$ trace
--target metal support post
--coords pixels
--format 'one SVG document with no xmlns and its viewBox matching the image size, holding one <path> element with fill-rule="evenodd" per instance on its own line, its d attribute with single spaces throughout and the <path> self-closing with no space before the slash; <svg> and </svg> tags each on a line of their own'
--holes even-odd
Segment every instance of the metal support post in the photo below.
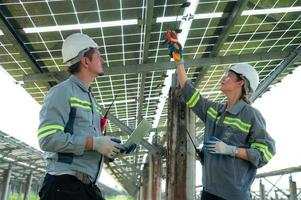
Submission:
<svg viewBox="0 0 301 200">
<path fill-rule="evenodd" d="M 152 189 L 153 189 L 152 186 L 153 169 L 153 163 L 151 162 L 153 162 L 151 158 L 150 153 L 149 153 L 148 157 L 149 163 L 147 171 L 148 172 L 147 177 L 148 177 L 147 186 L 147 200 L 151 199 Z"/>
<path fill-rule="evenodd" d="M 261 179 L 259 184 L 260 194 L 260 200 L 265 200 L 265 188 L 264 183 L 263 185 Z"/>
<path fill-rule="evenodd" d="M 167 146 L 168 150 L 167 157 L 167 164 L 166 199 L 169 200 L 179 199 L 183 200 L 190 199 L 195 199 L 195 183 L 194 179 L 195 171 L 195 163 L 194 158 L 195 156 L 194 151 L 192 154 L 192 145 L 188 138 L 188 132 L 194 136 L 194 130 L 190 126 L 194 120 L 191 121 L 190 117 L 187 117 L 187 109 L 185 103 L 181 101 L 179 95 L 178 96 L 179 91 L 173 87 L 169 93 L 168 125 L 167 138 Z"/>
<path fill-rule="evenodd" d="M 188 138 L 187 141 L 187 157 L 186 161 L 187 163 L 186 172 L 187 180 L 186 185 L 187 199 L 196 199 L 195 197 L 196 193 L 195 188 L 196 188 L 195 183 L 196 183 L 195 179 L 196 175 L 196 162 L 195 158 L 196 158 L 195 150 L 190 140 Z M 189 109 L 186 105 L 186 126 L 188 133 L 195 144 L 196 144 L 195 133 L 196 128 L 195 127 L 195 123 L 196 119 L 195 115 L 191 109 Z M 186 137 L 187 139 L 187 135 L 186 133 Z"/>
<path fill-rule="evenodd" d="M 23 184 L 19 179 L 18 181 L 18 193 L 17 191 L 18 195 L 17 200 L 21 200 L 22 196 L 22 192 Z"/>
<path fill-rule="evenodd" d="M 24 200 L 28 200 L 30 199 L 30 195 L 32 180 L 32 173 L 31 173 L 27 176 L 25 186 L 24 196 Z"/>
<path fill-rule="evenodd" d="M 10 166 L 9 168 L 5 170 L 3 174 L 3 178 L 1 190 L 1 200 L 6 200 L 8 196 L 9 185 L 12 171 Z"/>
<path fill-rule="evenodd" d="M 274 192 L 275 192 L 275 200 L 279 200 L 278 194 L 276 189 Z"/>
<path fill-rule="evenodd" d="M 143 170 L 143 176 L 141 177 L 142 181 L 141 179 L 140 197 L 140 200 L 148 200 L 148 192 L 149 186 L 148 188 L 149 180 L 148 182 L 149 178 L 149 175 L 148 177 L 149 171 L 149 163 L 145 163 Z"/>
<path fill-rule="evenodd" d="M 149 156 L 150 160 L 150 169 L 153 171 L 149 174 L 151 174 L 151 178 L 150 179 L 152 183 L 151 182 L 152 187 L 151 194 L 151 199 L 154 200 L 160 200 L 161 198 L 161 184 L 162 166 L 162 161 L 161 159 L 157 159 L 153 156 L 151 155 Z"/>
<path fill-rule="evenodd" d="M 297 189 L 296 182 L 292 180 L 292 176 L 290 176 L 289 179 L 289 186 L 290 196 L 289 200 L 297 200 Z"/>
<path fill-rule="evenodd" d="M 139 192 L 138 200 L 143 200 L 143 188 L 144 190 L 143 184 L 141 184 Z"/>
</svg>

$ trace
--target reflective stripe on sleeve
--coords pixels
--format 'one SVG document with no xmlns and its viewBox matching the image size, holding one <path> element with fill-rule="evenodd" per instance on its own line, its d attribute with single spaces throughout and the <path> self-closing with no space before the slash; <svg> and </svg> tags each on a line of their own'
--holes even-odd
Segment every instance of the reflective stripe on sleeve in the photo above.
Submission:
<svg viewBox="0 0 301 200">
<path fill-rule="evenodd" d="M 255 148 L 262 152 L 266 161 L 269 161 L 273 156 L 273 154 L 268 150 L 268 146 L 265 145 L 260 143 L 255 142 L 251 144 L 251 148 Z"/>
<path fill-rule="evenodd" d="M 196 105 L 200 98 L 200 95 L 198 90 L 195 90 L 195 91 L 191 98 L 187 101 L 187 105 L 191 108 L 192 108 Z"/>
<path fill-rule="evenodd" d="M 64 127 L 60 125 L 47 125 L 43 127 L 38 130 L 38 138 L 39 140 L 49 135 L 53 134 L 58 130 L 59 130 L 63 131 L 64 129 Z"/>
<path fill-rule="evenodd" d="M 216 119 L 217 115 L 217 112 L 214 108 L 210 107 L 207 112 L 207 113 L 211 118 Z"/>
</svg>

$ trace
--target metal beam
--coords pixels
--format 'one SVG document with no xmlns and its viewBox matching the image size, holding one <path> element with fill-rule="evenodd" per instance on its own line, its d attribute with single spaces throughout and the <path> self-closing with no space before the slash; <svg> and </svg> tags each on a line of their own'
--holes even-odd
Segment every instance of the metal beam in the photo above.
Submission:
<svg viewBox="0 0 301 200">
<path fill-rule="evenodd" d="M 247 62 L 253 62 L 260 61 L 273 60 L 278 59 L 278 60 L 286 58 L 290 53 L 290 51 L 282 51 L 278 52 L 259 53 L 251 54 L 247 54 L 226 56 L 222 56 L 206 58 L 201 58 L 192 60 L 185 60 L 185 69 L 192 68 L 197 68 L 201 66 L 206 66 L 224 64 L 229 64 Z M 116 67 L 105 67 L 105 71 L 107 75 L 127 74 L 131 73 L 135 74 L 140 73 L 145 73 L 155 71 L 165 71 L 170 69 L 174 69 L 175 67 L 173 62 L 167 61 L 169 62 L 153 63 L 142 64 L 136 65 L 132 65 Z M 39 74 L 32 74 L 24 75 L 23 80 L 24 82 L 29 81 L 57 81 L 57 73 L 61 75 L 61 77 L 68 76 L 68 72 L 59 71 L 61 72 L 55 72 Z M 66 74 L 62 75 L 61 74 Z"/>
<path fill-rule="evenodd" d="M 154 0 L 148 0 L 147 3 L 145 18 L 146 23 L 145 28 L 144 46 L 143 59 L 143 63 L 146 63 L 148 60 L 148 54 L 151 31 L 151 28 L 152 24 L 153 16 Z"/>
<path fill-rule="evenodd" d="M 280 20 L 273 17 L 276 15 L 255 15 L 252 17 L 255 17 L 261 20 L 262 21 L 268 22 L 269 23 L 273 23 L 277 24 L 277 28 L 279 28 L 281 30 L 288 30 L 289 28 L 289 26 L 285 23 L 277 23 L 282 21 L 278 21 Z M 255 9 L 255 8 L 259 10 L 259 9 L 263 9 L 265 8 L 258 5 L 255 5 L 253 2 L 249 1 L 248 0 L 247 6 L 251 9 Z"/>
<path fill-rule="evenodd" d="M 209 55 L 209 57 L 215 57 L 219 55 L 220 50 L 224 44 L 228 37 L 231 31 L 231 30 L 240 16 L 245 7 L 246 7 L 248 0 L 238 0 L 235 5 L 224 26 L 216 41 L 214 46 Z M 195 82 L 195 86 L 198 87 L 204 75 L 205 75 L 208 68 L 206 68 L 205 71 L 200 72 Z"/>
<path fill-rule="evenodd" d="M 114 131 L 112 132 L 107 132 L 106 134 L 108 135 L 117 137 L 118 136 L 123 136 L 125 135 L 124 131 Z M 168 127 L 158 127 L 156 128 L 152 128 L 151 127 L 150 132 L 166 132 L 167 128 Z"/>
<path fill-rule="evenodd" d="M 279 175 L 288 174 L 299 172 L 301 171 L 301 166 L 296 166 L 298 167 L 292 167 L 279 170 L 272 171 L 258 174 L 257 173 L 256 178 L 263 178 L 271 176 L 275 176 Z"/>
<path fill-rule="evenodd" d="M 153 17 L 154 0 L 148 0 L 147 3 L 146 11 L 145 16 L 145 22 L 146 20 L 145 29 L 144 45 L 143 58 L 143 63 L 147 63 L 148 61 L 148 57 L 149 45 L 151 33 L 151 29 Z M 138 122 L 139 123 L 142 119 L 142 112 L 144 97 L 144 86 L 146 77 L 146 73 L 141 73 L 140 87 L 139 98 L 139 107 L 137 116 Z"/>
<path fill-rule="evenodd" d="M 236 23 L 242 12 L 247 4 L 248 0 L 238 0 L 235 5 L 232 12 L 228 18 L 213 48 L 210 54 L 210 57 L 214 57 L 218 55 L 220 51 L 220 50 L 224 44 L 224 43 L 227 39 L 231 31 L 231 30 Z"/>
<path fill-rule="evenodd" d="M 23 42 L 21 38 L 18 34 L 17 32 L 11 24 L 6 20 L 3 9 L 7 10 L 4 11 L 9 12 L 5 7 L 0 8 L 0 25 L 1 29 L 4 34 L 6 39 L 8 39 L 13 45 L 14 43 L 14 48 L 20 53 L 22 57 L 25 61 L 24 68 L 27 67 L 31 68 L 35 73 L 39 73 L 48 72 L 48 70 L 46 69 L 42 70 L 34 57 L 29 53 L 30 51 L 27 47 Z M 49 88 L 55 84 L 49 82 L 48 85 L 45 86 Z"/>
<path fill-rule="evenodd" d="M 262 94 L 267 90 L 269 85 L 284 71 L 287 67 L 294 63 L 294 62 L 301 54 L 301 48 L 298 48 L 291 52 L 281 63 L 277 68 L 266 78 L 264 80 L 259 86 L 255 92 L 250 99 L 252 101 L 254 101 Z"/>
<path fill-rule="evenodd" d="M 141 120 L 142 122 L 142 111 L 143 107 L 144 95 L 145 82 L 146 78 L 146 73 L 142 73 L 141 76 L 140 86 L 139 97 L 138 96 L 139 100 L 139 105 L 137 118 L 138 120 L 138 124 Z"/>
</svg>

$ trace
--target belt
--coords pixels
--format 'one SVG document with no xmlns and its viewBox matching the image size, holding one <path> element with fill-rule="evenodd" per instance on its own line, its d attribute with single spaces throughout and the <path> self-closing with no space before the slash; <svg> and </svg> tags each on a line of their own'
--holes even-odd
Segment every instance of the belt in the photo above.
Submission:
<svg viewBox="0 0 301 200">
<path fill-rule="evenodd" d="M 80 172 L 76 171 L 74 176 L 83 183 L 86 184 L 90 184 L 88 185 L 92 184 L 92 182 L 90 178 L 87 174 Z"/>
<path fill-rule="evenodd" d="M 87 174 L 77 171 L 64 171 L 60 172 L 48 172 L 48 174 L 57 176 L 64 175 L 69 175 L 74 176 L 83 183 L 86 184 L 91 184 L 92 182 L 90 178 Z"/>
</svg>

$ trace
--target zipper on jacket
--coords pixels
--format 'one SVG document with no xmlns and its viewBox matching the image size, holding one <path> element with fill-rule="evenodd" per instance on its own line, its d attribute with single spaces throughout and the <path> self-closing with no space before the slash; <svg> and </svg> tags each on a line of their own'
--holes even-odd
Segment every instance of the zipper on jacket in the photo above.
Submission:
<svg viewBox="0 0 301 200">
<path fill-rule="evenodd" d="M 94 108 L 93 110 L 94 105 L 93 107 L 94 103 L 96 107 L 96 101 L 92 93 L 93 92 L 89 92 L 89 96 L 88 94 L 92 107 L 91 109 L 92 111 L 92 124 L 94 128 L 94 130 L 98 130 L 94 127 Z M 95 179 L 93 183 L 94 184 L 95 184 L 99 176 L 100 172 L 101 165 L 103 157 L 103 155 L 101 155 L 98 165 L 97 172 Z M 90 97 L 92 96 L 93 98 Z"/>
</svg>

